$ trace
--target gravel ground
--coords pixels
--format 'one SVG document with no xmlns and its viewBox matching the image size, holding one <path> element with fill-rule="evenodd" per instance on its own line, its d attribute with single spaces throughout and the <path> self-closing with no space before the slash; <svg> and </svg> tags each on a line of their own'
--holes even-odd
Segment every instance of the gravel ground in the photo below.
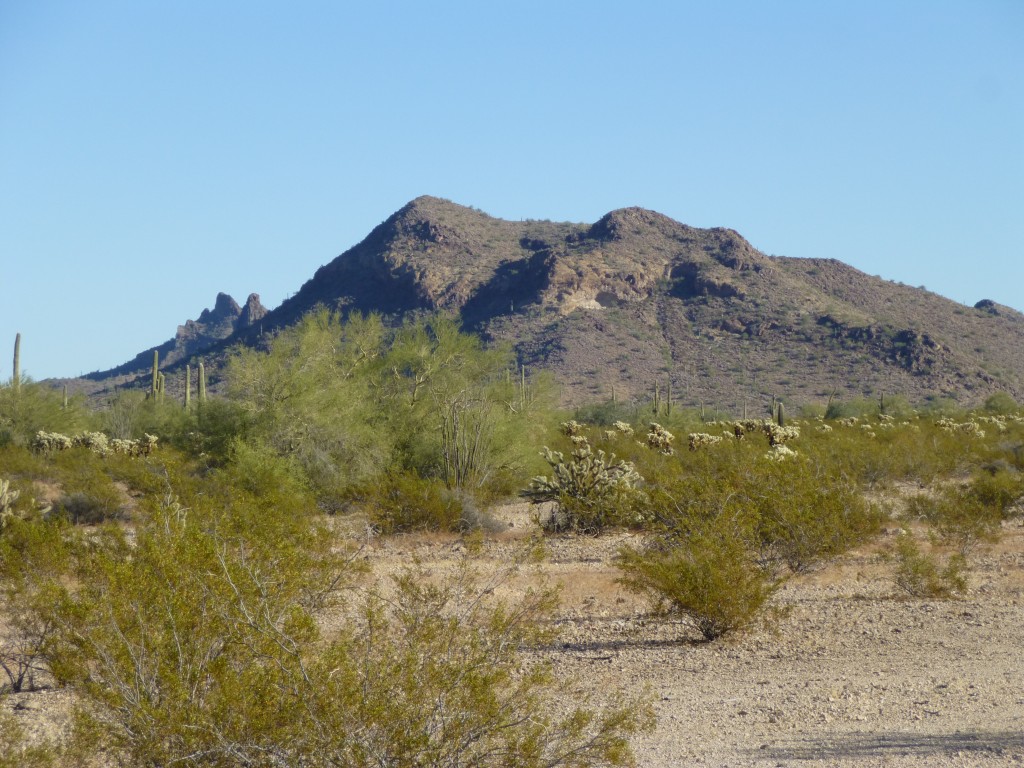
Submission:
<svg viewBox="0 0 1024 768">
<path fill-rule="evenodd" d="M 904 600 L 896 594 L 889 566 L 879 561 L 875 548 L 853 553 L 819 571 L 792 579 L 777 593 L 776 604 L 787 612 L 773 631 L 763 630 L 730 640 L 705 643 L 683 623 L 653 620 L 643 602 L 615 584 L 614 552 L 632 535 L 550 538 L 538 574 L 563 585 L 560 644 L 541 653 L 596 693 L 616 687 L 651 693 L 658 717 L 657 730 L 635 742 L 639 766 L 890 766 L 895 767 L 1024 765 L 1024 527 L 1007 525 L 1001 544 L 972 558 L 971 591 L 959 601 Z M 397 537 L 375 542 L 368 553 L 375 572 L 384 574 L 417 556 L 428 563 L 450 561 L 465 549 L 459 541 L 439 536 Z M 72 697 L 64 690 L 0 697 L 0 705 L 13 710 L 34 736 L 52 736 L 66 730 Z M 510 529 L 482 546 L 481 565 L 505 561 L 531 529 L 526 508 L 516 505 L 498 516 Z"/>
</svg>

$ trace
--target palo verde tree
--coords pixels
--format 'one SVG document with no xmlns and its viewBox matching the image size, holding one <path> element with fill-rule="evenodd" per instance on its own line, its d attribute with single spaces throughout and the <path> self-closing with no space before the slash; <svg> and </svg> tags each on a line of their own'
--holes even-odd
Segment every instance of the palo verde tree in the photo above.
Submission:
<svg viewBox="0 0 1024 768">
<path fill-rule="evenodd" d="M 365 483 L 384 474 L 409 473 L 442 481 L 450 488 L 477 488 L 532 454 L 530 434 L 536 431 L 536 399 L 530 402 L 535 413 L 527 413 L 510 373 L 512 361 L 507 350 L 484 348 L 477 338 L 460 332 L 454 320 L 437 316 L 395 329 L 386 328 L 379 317 L 352 315 L 345 321 L 322 309 L 276 337 L 267 353 L 244 350 L 234 357 L 227 369 L 228 397 L 251 417 L 253 438 L 296 460 L 316 487 L 328 493 Z"/>
</svg>

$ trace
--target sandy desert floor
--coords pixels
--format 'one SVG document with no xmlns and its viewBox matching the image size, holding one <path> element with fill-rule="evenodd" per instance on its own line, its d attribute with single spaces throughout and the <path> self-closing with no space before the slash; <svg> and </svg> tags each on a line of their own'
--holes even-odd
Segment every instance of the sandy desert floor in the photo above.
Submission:
<svg viewBox="0 0 1024 768">
<path fill-rule="evenodd" d="M 906 600 L 897 593 L 889 566 L 876 555 L 887 539 L 847 555 L 820 570 L 790 579 L 774 599 L 786 613 L 773 630 L 758 630 L 735 639 L 704 643 L 686 624 L 652 619 L 644 601 L 617 585 L 613 556 L 622 543 L 636 540 L 632 534 L 547 539 L 545 560 L 516 579 L 519 584 L 545 579 L 562 585 L 562 604 L 556 621 L 562 631 L 559 643 L 539 653 L 598 695 L 615 687 L 650 692 L 659 721 L 655 731 L 635 743 L 639 766 L 938 766 L 1024 765 L 1024 527 L 1018 520 L 1005 525 L 1001 543 L 972 556 L 971 589 L 965 599 L 953 601 Z M 414 558 L 440 566 L 463 557 L 465 546 L 455 537 L 407 536 L 376 540 L 367 549 L 375 574 L 385 575 Z M 52 690 L 1 697 L 0 705 L 13 711 L 36 738 L 57 735 L 66 730 L 72 702 L 68 691 Z M 532 529 L 526 505 L 516 505 L 500 511 L 508 531 L 485 541 L 477 556 L 481 568 L 506 561 Z"/>
</svg>

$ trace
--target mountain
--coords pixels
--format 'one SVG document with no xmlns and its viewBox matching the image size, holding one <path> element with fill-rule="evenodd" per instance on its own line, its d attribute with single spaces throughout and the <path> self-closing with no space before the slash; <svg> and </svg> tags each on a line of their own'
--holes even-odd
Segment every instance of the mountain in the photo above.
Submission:
<svg viewBox="0 0 1024 768">
<path fill-rule="evenodd" d="M 875 278 L 834 260 L 767 256 L 730 228 L 696 229 L 644 208 L 626 208 L 610 212 L 593 224 L 501 220 L 442 199 L 420 196 L 389 217 L 358 244 L 319 269 L 297 292 L 270 313 L 256 308 L 247 321 L 220 297 L 210 316 L 181 327 L 166 358 L 169 365 L 205 350 L 214 357 L 230 343 L 254 344 L 320 304 L 343 313 L 377 311 L 393 319 L 439 311 L 458 314 L 466 327 L 490 342 L 510 342 L 524 365 L 550 369 L 562 384 L 564 401 L 579 402 L 611 397 L 642 396 L 671 380 L 676 399 L 739 411 L 776 395 L 794 404 L 840 398 L 904 395 L 913 401 L 943 395 L 971 405 L 1000 389 L 1024 400 L 1024 314 L 984 299 L 970 308 L 927 291 Z M 149 369 L 151 350 L 121 367 L 92 377 Z"/>
<path fill-rule="evenodd" d="M 250 328 L 257 328 L 268 312 L 261 302 L 258 294 L 250 294 L 244 306 L 240 306 L 232 297 L 224 293 L 217 293 L 213 309 L 204 309 L 196 320 L 188 320 L 178 327 L 175 336 L 162 344 L 145 350 L 128 362 L 107 371 L 89 373 L 81 378 L 94 382 L 108 382 L 121 383 L 133 379 L 138 372 L 151 370 L 154 350 L 158 353 L 161 369 L 190 362 L 193 357 L 209 351 L 221 342 Z"/>
</svg>

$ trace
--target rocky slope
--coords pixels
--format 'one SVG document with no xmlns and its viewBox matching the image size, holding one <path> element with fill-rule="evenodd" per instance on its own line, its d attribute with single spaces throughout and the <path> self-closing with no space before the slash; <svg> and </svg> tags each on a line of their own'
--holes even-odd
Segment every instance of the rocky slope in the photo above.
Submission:
<svg viewBox="0 0 1024 768">
<path fill-rule="evenodd" d="M 255 325 L 230 308 L 195 322 L 203 331 L 195 334 L 188 324 L 160 350 L 169 364 L 198 353 L 208 340 L 211 357 L 227 343 L 258 343 L 260 335 L 287 326 L 318 304 L 340 311 L 379 312 L 394 319 L 438 311 L 459 314 L 466 327 L 490 341 L 511 343 L 524 365 L 551 369 L 562 385 L 566 402 L 646 396 L 654 386 L 672 384 L 674 398 L 688 405 L 757 410 L 775 394 L 793 403 L 824 402 L 831 394 L 841 398 L 903 395 L 914 401 L 944 395 L 971 405 L 1000 390 L 1024 398 L 1024 314 L 985 300 L 970 308 L 926 291 L 872 277 L 836 261 L 765 256 L 732 229 L 695 229 L 652 211 L 632 207 L 614 211 L 592 224 L 505 221 L 438 198 L 420 197 L 396 212 L 358 244 L 321 268 L 290 298 Z M 149 350 L 131 362 L 95 378 L 146 368 L 152 358 Z"/>
</svg>

